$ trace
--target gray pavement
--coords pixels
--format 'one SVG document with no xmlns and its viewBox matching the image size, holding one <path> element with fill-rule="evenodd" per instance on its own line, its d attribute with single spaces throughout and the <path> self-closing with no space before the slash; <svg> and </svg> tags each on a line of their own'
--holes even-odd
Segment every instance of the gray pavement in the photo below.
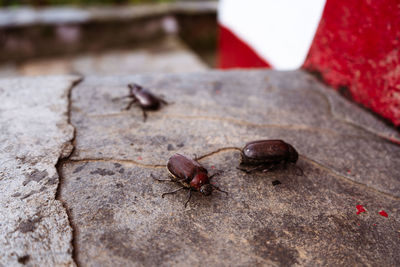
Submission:
<svg viewBox="0 0 400 267">
<path fill-rule="evenodd" d="M 22 260 L 34 264 L 77 264 L 83 266 L 186 266 L 191 265 L 222 266 L 362 265 L 395 266 L 400 264 L 400 227 L 398 210 L 400 203 L 400 134 L 370 114 L 345 100 L 305 72 L 239 71 L 211 71 L 193 74 L 149 74 L 125 76 L 88 76 L 72 90 L 68 114 L 66 96 L 73 79 L 67 77 L 56 82 L 50 78 L 37 81 L 26 79 L 33 93 L 47 87 L 42 84 L 50 84 L 64 93 L 42 97 L 63 99 L 50 110 L 57 119 L 42 119 L 40 123 L 31 123 L 29 118 L 15 112 L 24 107 L 51 106 L 52 101 L 32 103 L 16 100 L 38 95 L 25 93 L 13 98 L 14 85 L 8 81 L 0 83 L 0 93 L 16 104 L 3 107 L 0 121 L 18 125 L 26 124 L 26 143 L 44 139 L 39 150 L 48 152 L 33 163 L 36 169 L 22 169 L 15 176 L 12 171 L 22 164 L 16 157 L 36 154 L 36 146 L 17 149 L 20 139 L 13 138 L 2 149 L 5 156 L 0 159 L 2 188 L 1 213 L 7 219 L 13 207 L 20 207 L 23 213 L 15 213 L 10 220 L 0 226 L 0 235 L 3 244 L 9 244 L 0 259 L 0 264 L 13 265 Z M 177 185 L 153 181 L 151 174 L 161 178 L 167 178 L 166 162 L 173 153 L 202 156 L 200 162 L 211 172 L 224 171 L 213 181 L 230 195 L 215 192 L 208 197 L 195 193 L 186 209 L 183 204 L 187 195 L 184 191 L 161 199 L 161 193 L 175 189 Z M 231 147 L 242 147 L 246 142 L 259 139 L 282 139 L 292 144 L 301 155 L 297 165 L 305 172 L 301 176 L 295 166 L 264 173 L 246 174 L 236 169 L 239 162 L 239 152 Z M 139 108 L 122 111 L 127 102 L 119 97 L 127 94 L 127 83 L 136 82 L 163 96 L 170 104 L 157 111 L 149 113 L 145 123 Z M 64 136 L 46 129 L 52 126 L 69 123 L 75 128 L 74 149 L 71 155 L 57 163 L 59 179 L 54 167 L 63 150 L 71 152 L 71 147 L 63 145 L 71 139 L 71 132 Z M 30 248 L 43 244 L 58 248 L 49 251 L 48 259 Z M 44 136 L 29 137 L 31 124 Z M 54 180 L 51 193 L 41 189 L 50 179 Z M 14 132 L 1 131 L 1 138 L 7 141 Z M 60 223 L 55 230 L 45 224 L 50 220 Z M 26 245 L 16 246 L 16 234 Z M 47 212 L 51 207 L 59 207 L 58 212 Z M 35 194 L 21 199 L 31 189 Z M 272 185 L 278 179 L 282 184 Z M 71 226 L 73 230 L 73 239 L 71 243 Z"/>
<path fill-rule="evenodd" d="M 73 148 L 70 142 L 73 137 L 73 128 L 68 122 L 68 94 L 73 85 L 80 78 L 72 76 L 61 76 L 63 77 L 6 79 L 0 80 L 0 98 L 2 102 L 0 110 L 0 266 L 13 266 L 28 263 L 32 266 L 75 266 L 72 256 L 72 232 L 66 212 L 61 202 L 55 199 L 59 184 L 59 177 L 55 166 L 60 158 L 69 156 Z"/>
</svg>

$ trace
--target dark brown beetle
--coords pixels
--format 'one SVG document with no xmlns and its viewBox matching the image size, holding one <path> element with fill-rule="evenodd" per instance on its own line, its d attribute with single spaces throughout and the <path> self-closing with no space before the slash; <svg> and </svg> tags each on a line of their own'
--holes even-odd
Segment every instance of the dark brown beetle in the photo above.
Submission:
<svg viewBox="0 0 400 267">
<path fill-rule="evenodd" d="M 173 191 L 164 193 L 163 192 L 162 197 L 168 194 L 172 194 L 177 192 L 183 189 L 189 190 L 188 195 L 189 195 L 187 200 L 185 203 L 185 208 L 191 197 L 191 191 L 197 191 L 207 196 L 212 194 L 213 189 L 229 194 L 216 186 L 210 183 L 211 179 L 215 176 L 221 174 L 218 172 L 208 177 L 208 172 L 206 168 L 199 164 L 196 160 L 190 159 L 180 154 L 174 154 L 168 161 L 167 165 L 167 169 L 170 175 L 171 175 L 171 179 L 159 179 L 152 176 L 155 179 L 159 181 L 169 181 L 181 184 L 181 187 Z"/>
<path fill-rule="evenodd" d="M 250 169 L 239 167 L 237 168 L 248 173 L 261 170 L 265 172 L 273 169 L 277 167 L 282 164 L 286 167 L 287 163 L 296 163 L 298 159 L 298 154 L 293 146 L 281 140 L 260 140 L 247 143 L 241 151 L 241 159 L 240 166 L 255 166 Z"/>
<path fill-rule="evenodd" d="M 141 86 L 137 84 L 133 83 L 132 84 L 128 84 L 129 90 L 129 95 L 126 97 L 132 98 L 125 110 L 129 110 L 132 106 L 133 104 L 137 104 L 142 110 L 143 114 L 143 120 L 146 121 L 147 115 L 146 110 L 157 110 L 160 108 L 161 104 L 167 105 L 168 103 L 164 100 L 161 98 L 154 95 L 149 91 L 145 89 Z"/>
</svg>

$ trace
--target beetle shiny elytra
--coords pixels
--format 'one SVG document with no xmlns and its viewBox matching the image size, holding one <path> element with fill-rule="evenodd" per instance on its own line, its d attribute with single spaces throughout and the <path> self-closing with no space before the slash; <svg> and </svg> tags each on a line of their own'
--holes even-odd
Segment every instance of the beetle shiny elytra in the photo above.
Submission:
<svg viewBox="0 0 400 267">
<path fill-rule="evenodd" d="M 260 140 L 247 143 L 241 151 L 241 160 L 239 169 L 248 173 L 255 171 L 262 171 L 266 172 L 275 168 L 282 164 L 285 166 L 289 163 L 295 164 L 299 157 L 297 152 L 293 146 L 281 140 Z M 243 166 L 254 166 L 251 169 L 243 168 Z"/>
<path fill-rule="evenodd" d="M 220 173 L 218 172 L 210 176 L 209 176 L 206 168 L 205 168 L 195 160 L 186 157 L 180 154 L 174 154 L 168 161 L 167 165 L 167 169 L 172 179 L 159 179 L 153 176 L 153 178 L 159 181 L 169 181 L 177 183 L 181 185 L 181 187 L 173 191 L 164 193 L 163 192 L 162 197 L 168 194 L 172 194 L 184 189 L 188 190 L 188 198 L 184 205 L 186 207 L 191 197 L 192 191 L 197 191 L 207 196 L 212 194 L 213 189 L 229 194 L 216 186 L 210 183 L 211 179 Z"/>
<path fill-rule="evenodd" d="M 149 110 L 157 110 L 160 108 L 161 104 L 167 105 L 168 103 L 164 100 L 161 98 L 154 95 L 149 91 L 145 89 L 141 86 L 137 84 L 133 83 L 132 84 L 128 84 L 129 90 L 129 95 L 126 97 L 132 98 L 132 99 L 129 103 L 125 109 L 125 110 L 129 110 L 132 106 L 133 104 L 137 104 L 142 110 L 143 114 L 143 119 L 145 122 L 147 118 L 147 114 L 146 111 Z"/>
</svg>

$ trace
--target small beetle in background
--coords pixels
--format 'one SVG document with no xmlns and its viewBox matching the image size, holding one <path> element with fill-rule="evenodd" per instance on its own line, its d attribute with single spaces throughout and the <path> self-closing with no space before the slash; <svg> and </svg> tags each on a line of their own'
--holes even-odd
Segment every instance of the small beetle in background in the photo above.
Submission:
<svg viewBox="0 0 400 267">
<path fill-rule="evenodd" d="M 133 98 L 132 99 L 124 110 L 128 110 L 133 106 L 131 105 L 136 104 L 142 109 L 143 115 L 143 121 L 146 121 L 147 117 L 147 115 L 146 111 L 149 110 L 157 110 L 160 108 L 161 104 L 167 105 L 168 103 L 164 100 L 161 98 L 154 95 L 149 91 L 145 89 L 141 86 L 137 84 L 133 83 L 132 84 L 128 84 L 129 90 L 129 95 L 125 97 Z"/>
<path fill-rule="evenodd" d="M 208 172 L 206 168 L 199 164 L 196 160 L 190 159 L 180 154 L 174 154 L 168 161 L 167 166 L 167 170 L 171 176 L 171 179 L 161 179 L 155 178 L 152 174 L 152 178 L 158 181 L 168 181 L 177 183 L 181 185 L 181 187 L 177 189 L 170 192 L 163 193 L 162 196 L 163 197 L 168 194 L 173 194 L 183 189 L 189 190 L 188 193 L 188 198 L 184 205 L 186 207 L 191 197 L 192 191 L 197 191 L 201 193 L 206 196 L 211 195 L 212 191 L 215 189 L 221 192 L 229 194 L 216 186 L 210 183 L 211 179 L 220 173 L 218 172 L 208 177 Z"/>
<path fill-rule="evenodd" d="M 299 157 L 297 152 L 293 146 L 281 140 L 260 140 L 247 143 L 241 151 L 241 161 L 238 169 L 248 173 L 255 171 L 261 171 L 266 172 L 276 168 L 283 163 L 284 168 L 289 163 L 295 164 Z M 243 166 L 254 166 L 251 169 L 243 168 Z"/>
</svg>

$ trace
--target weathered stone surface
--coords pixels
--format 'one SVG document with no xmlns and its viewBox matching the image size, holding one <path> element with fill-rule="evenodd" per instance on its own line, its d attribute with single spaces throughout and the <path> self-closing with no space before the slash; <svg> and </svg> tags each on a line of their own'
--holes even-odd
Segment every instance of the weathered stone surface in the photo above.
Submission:
<svg viewBox="0 0 400 267">
<path fill-rule="evenodd" d="M 112 78 L 89 77 L 73 92 L 73 112 L 72 121 L 78 128 L 74 159 L 108 157 L 106 158 L 135 159 L 141 157 L 143 162 L 154 164 L 163 164 L 173 152 L 179 151 L 183 153 L 200 155 L 227 146 L 241 147 L 248 141 L 265 138 L 281 138 L 293 144 L 300 153 L 329 167 L 348 178 L 376 189 L 400 197 L 400 150 L 398 145 L 389 142 L 377 135 L 378 134 L 400 139 L 399 133 L 355 106 L 345 102 L 337 95 L 331 94 L 328 89 L 303 72 L 235 71 L 231 72 L 208 72 L 204 74 L 137 76 Z M 150 88 L 157 94 L 163 94 L 167 100 L 174 103 L 165 107 L 159 112 L 149 112 L 149 120 L 144 124 L 142 120 L 142 112 L 137 108 L 121 112 L 127 101 L 115 99 L 129 93 L 125 84 L 136 82 Z M 358 119 L 354 116 L 350 124 L 340 115 L 345 108 L 348 113 L 359 114 Z M 173 150 L 167 150 L 169 144 L 173 146 Z M 373 130 L 364 130 L 364 125 Z"/>
<path fill-rule="evenodd" d="M 76 232 L 77 261 L 83 266 L 112 265 L 122 266 L 131 265 L 146 266 L 171 265 L 178 266 L 199 265 L 211 266 L 300 265 L 367 265 L 388 266 L 399 265 L 400 229 L 398 210 L 400 203 L 400 148 L 386 138 L 400 139 L 398 133 L 356 107 L 348 104 L 304 72 L 248 71 L 230 71 L 188 75 L 146 75 L 114 78 L 100 77 L 89 77 L 75 88 L 72 94 L 71 120 L 76 129 L 76 147 L 70 159 L 61 168 L 64 179 L 60 191 L 60 197 L 68 206 Z M 160 194 L 178 187 L 154 181 L 150 176 L 166 177 L 167 173 L 163 166 L 171 155 L 177 152 L 190 156 L 208 154 L 201 161 L 212 173 L 218 169 L 224 171 L 214 182 L 229 193 L 228 197 L 217 191 L 209 198 L 195 193 L 187 209 L 182 206 L 187 194 L 183 192 L 161 198 Z M 220 149 L 226 147 L 242 147 L 246 142 L 262 138 L 281 138 L 293 144 L 301 155 L 298 165 L 304 172 L 303 177 L 294 166 L 268 173 L 244 174 L 236 169 L 240 155 L 236 149 Z M 142 112 L 137 108 L 121 112 L 127 101 L 117 98 L 127 94 L 126 84 L 136 81 L 172 103 L 156 112 L 149 112 L 147 122 L 142 122 Z M 363 205 L 367 211 L 357 215 L 356 205 Z M 379 212 L 384 209 L 389 215 L 383 218 Z M 276 179 L 282 184 L 272 185 Z"/>
<path fill-rule="evenodd" d="M 62 77 L 5 79 L 0 80 L 0 97 L 2 101 L 0 109 L 0 266 L 12 266 L 20 264 L 28 264 L 32 266 L 75 266 L 71 256 L 72 250 L 71 242 L 72 232 L 66 212 L 62 205 L 55 197 L 59 179 L 55 166 L 61 155 L 65 156 L 71 152 L 69 143 L 73 137 L 73 127 L 67 122 L 68 98 L 69 90 L 78 77 L 66 76 Z"/>
</svg>

